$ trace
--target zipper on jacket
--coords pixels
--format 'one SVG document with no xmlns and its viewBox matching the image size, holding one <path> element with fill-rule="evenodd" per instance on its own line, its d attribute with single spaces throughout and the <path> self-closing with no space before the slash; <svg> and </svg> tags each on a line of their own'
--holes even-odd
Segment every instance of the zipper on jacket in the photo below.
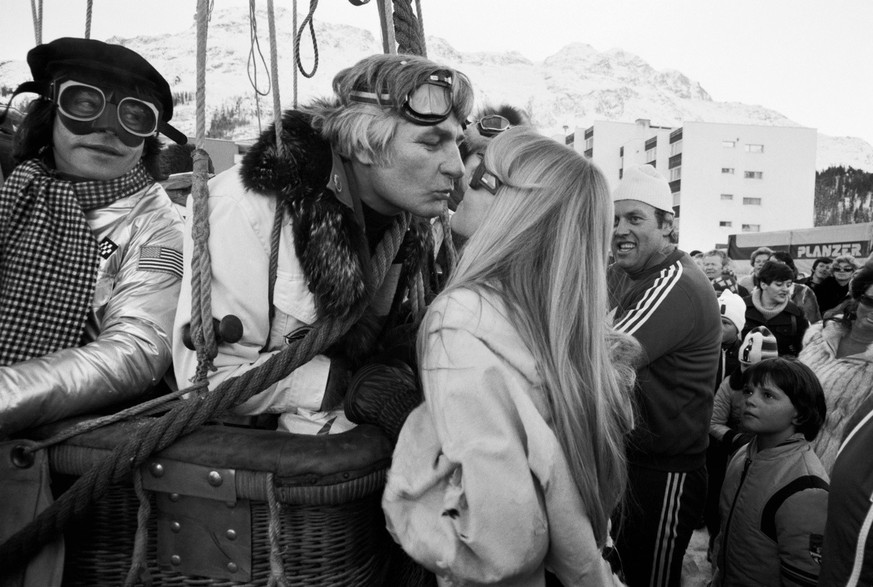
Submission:
<svg viewBox="0 0 873 587">
<path fill-rule="evenodd" d="M 726 584 L 727 571 L 726 564 L 727 558 L 726 554 L 728 546 L 729 529 L 737 500 L 741 491 L 752 461 L 751 457 L 747 456 L 744 463 L 744 466 L 740 481 L 734 496 L 724 530 L 724 535 L 722 538 L 723 547 L 720 552 L 720 556 L 721 560 L 719 566 L 722 570 L 722 584 Z"/>
<path fill-rule="evenodd" d="M 869 499 L 870 506 L 860 529 L 851 574 L 846 584 L 847 587 L 856 587 L 859 583 L 860 577 L 864 568 L 865 547 L 873 521 L 873 494 Z"/>
</svg>

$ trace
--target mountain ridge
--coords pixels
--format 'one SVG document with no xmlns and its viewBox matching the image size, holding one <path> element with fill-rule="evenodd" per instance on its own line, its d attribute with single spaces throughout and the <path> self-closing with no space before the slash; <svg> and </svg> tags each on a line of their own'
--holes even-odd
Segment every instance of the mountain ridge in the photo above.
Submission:
<svg viewBox="0 0 873 587">
<path fill-rule="evenodd" d="M 628 122 L 648 118 L 656 126 L 678 126 L 687 121 L 800 126 L 777 111 L 760 105 L 715 101 L 699 83 L 676 69 L 657 70 L 639 56 L 616 47 L 602 52 L 583 42 L 573 42 L 541 61 L 532 61 L 519 52 L 460 52 L 439 36 L 427 36 L 428 57 L 461 70 L 473 81 L 478 106 L 506 102 L 528 110 L 534 124 L 547 135 L 561 134 L 565 126 L 572 130 L 589 126 L 598 119 Z M 247 122 L 232 130 L 228 138 L 240 141 L 253 139 L 272 119 L 272 96 L 260 97 L 256 105 L 248 63 L 257 63 L 258 88 L 267 89 L 270 71 L 251 51 L 248 8 L 215 9 L 209 27 L 207 45 L 207 121 L 220 112 L 230 113 Z M 298 74 L 298 103 L 330 94 L 332 75 L 367 55 L 382 52 L 381 43 L 369 31 L 352 26 L 329 23 L 316 19 L 314 24 L 318 47 L 318 70 L 312 80 Z M 193 24 L 184 31 L 126 38 L 112 37 L 106 41 L 122 44 L 142 54 L 168 79 L 175 93 L 192 95 L 196 88 L 195 50 L 197 30 Z M 818 133 L 817 170 L 840 164 L 873 172 L 873 146 L 858 137 L 832 137 Z M 292 55 L 289 49 L 294 43 L 291 9 L 276 8 L 277 44 L 280 50 L 278 67 L 283 108 L 293 107 Z M 0 85 L 13 88 L 30 77 L 24 60 L 0 62 Z M 172 124 L 190 136 L 195 134 L 194 105 L 192 100 L 176 105 Z M 309 71 L 316 61 L 308 31 L 300 41 L 300 60 Z M 257 11 L 261 52 L 265 61 L 269 59 L 269 40 L 266 32 L 266 12 Z M 258 124 L 258 105 L 262 116 Z"/>
</svg>

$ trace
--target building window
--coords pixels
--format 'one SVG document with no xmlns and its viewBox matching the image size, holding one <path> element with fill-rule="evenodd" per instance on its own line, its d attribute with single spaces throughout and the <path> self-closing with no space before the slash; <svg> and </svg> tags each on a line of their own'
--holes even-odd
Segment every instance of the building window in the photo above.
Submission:
<svg viewBox="0 0 873 587">
<path fill-rule="evenodd" d="M 760 206 L 763 200 L 759 197 L 744 197 L 743 200 L 743 205 L 755 205 Z"/>
<path fill-rule="evenodd" d="M 593 149 L 593 137 L 589 137 L 591 138 L 586 138 L 584 144 L 584 148 L 585 150 L 589 150 Z"/>
<path fill-rule="evenodd" d="M 724 167 L 722 168 L 721 169 L 721 173 L 724 174 L 733 174 L 735 173 L 735 169 L 734 168 L 730 168 Z"/>
<path fill-rule="evenodd" d="M 670 181 L 673 181 L 681 179 L 681 166 L 670 169 Z"/>
<path fill-rule="evenodd" d="M 748 171 L 744 172 L 744 177 L 748 179 L 762 179 L 763 175 L 763 172 L 759 171 Z"/>
<path fill-rule="evenodd" d="M 732 201 L 733 199 L 733 194 L 721 194 L 719 198 L 723 201 Z"/>
<path fill-rule="evenodd" d="M 728 228 L 732 227 L 732 222 L 730 221 L 720 221 L 719 224 L 719 226 L 724 228 Z"/>
<path fill-rule="evenodd" d="M 647 163 L 651 163 L 655 161 L 657 156 L 657 150 L 655 146 L 650 149 L 646 150 L 645 155 L 645 159 Z"/>
<path fill-rule="evenodd" d="M 736 144 L 736 141 L 728 140 L 723 140 L 722 143 L 722 147 L 727 148 L 735 148 Z"/>
<path fill-rule="evenodd" d="M 760 225 L 758 224 L 743 224 L 742 227 L 742 231 L 745 232 L 760 232 Z"/>
<path fill-rule="evenodd" d="M 751 153 L 764 153 L 764 145 L 760 144 L 745 144 L 745 151 Z"/>
<path fill-rule="evenodd" d="M 672 143 L 670 147 L 670 155 L 672 156 L 678 154 L 682 152 L 682 142 L 680 139 L 679 141 Z"/>
</svg>

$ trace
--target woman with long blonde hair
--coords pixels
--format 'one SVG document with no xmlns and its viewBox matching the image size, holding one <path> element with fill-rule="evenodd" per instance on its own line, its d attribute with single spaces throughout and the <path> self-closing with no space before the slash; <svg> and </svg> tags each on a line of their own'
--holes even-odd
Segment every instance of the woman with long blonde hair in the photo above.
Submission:
<svg viewBox="0 0 873 587">
<path fill-rule="evenodd" d="M 626 481 L 624 438 L 633 425 L 631 389 L 635 373 L 630 363 L 638 348 L 633 339 L 612 332 L 605 322 L 607 296 L 604 272 L 614 211 L 603 174 L 580 154 L 529 129 L 513 128 L 493 139 L 471 180 L 469 194 L 483 190 L 494 196 L 485 221 L 470 239 L 444 292 L 432 303 L 419 330 L 418 355 L 425 402 L 411 413 L 400 434 L 383 501 L 390 531 L 406 552 L 448 584 L 543 585 L 547 567 L 566 585 L 604 585 L 615 580 L 600 552 L 609 540 L 609 518 L 621 501 Z"/>
</svg>

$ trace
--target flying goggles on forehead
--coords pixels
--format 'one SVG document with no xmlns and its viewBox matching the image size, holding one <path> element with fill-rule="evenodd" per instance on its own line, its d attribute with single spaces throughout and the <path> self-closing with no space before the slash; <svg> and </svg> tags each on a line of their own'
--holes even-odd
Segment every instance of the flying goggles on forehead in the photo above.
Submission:
<svg viewBox="0 0 873 587">
<path fill-rule="evenodd" d="M 486 168 L 483 154 L 477 152 L 480 162 L 472 176 L 469 184 L 471 189 L 484 189 L 495 196 L 502 183 L 495 175 Z"/>
<path fill-rule="evenodd" d="M 396 103 L 391 94 L 383 92 L 351 91 L 348 99 L 352 102 L 371 104 L 381 106 L 395 106 L 406 120 L 419 125 L 431 126 L 436 125 L 446 120 L 452 112 L 453 104 L 453 77 L 448 70 L 440 70 L 431 74 L 426 81 L 409 93 L 401 103 Z"/>
<path fill-rule="evenodd" d="M 101 88 L 73 80 L 66 80 L 54 84 L 53 99 L 61 114 L 71 120 L 79 122 L 92 122 L 101 117 L 109 104 L 115 105 L 117 122 L 128 134 L 144 138 L 157 133 L 160 116 L 157 107 L 150 102 L 130 96 L 119 98 L 115 92 L 108 96 Z"/>
</svg>

